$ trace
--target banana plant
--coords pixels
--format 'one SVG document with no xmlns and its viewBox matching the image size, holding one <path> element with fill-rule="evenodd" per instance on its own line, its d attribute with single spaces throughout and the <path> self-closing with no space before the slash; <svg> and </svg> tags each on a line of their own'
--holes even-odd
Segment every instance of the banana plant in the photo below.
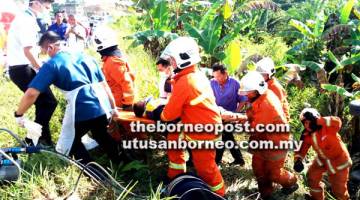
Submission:
<svg viewBox="0 0 360 200">
<path fill-rule="evenodd" d="M 328 55 L 329 59 L 334 63 L 335 63 L 336 67 L 329 73 L 330 75 L 335 72 L 339 73 L 338 74 L 336 82 L 336 84 L 322 84 L 321 86 L 323 89 L 335 93 L 331 96 L 334 97 L 330 100 L 333 101 L 330 106 L 330 112 L 333 114 L 341 117 L 343 114 L 344 106 L 345 108 L 344 102 L 344 98 L 349 97 L 354 97 L 355 94 L 353 94 L 347 91 L 344 86 L 344 77 L 345 73 L 349 73 L 354 70 L 352 68 L 359 66 L 360 62 L 360 53 L 352 56 L 350 57 L 343 56 L 340 62 L 334 54 L 330 51 L 329 50 Z M 351 75 L 354 80 L 356 81 L 360 80 L 352 73 Z M 356 93 L 356 96 L 358 96 L 358 93 Z"/>
<path fill-rule="evenodd" d="M 159 0 L 155 1 L 139 1 L 139 7 L 145 10 L 146 14 L 145 14 L 144 18 L 146 29 L 139 31 L 132 35 L 125 37 L 128 39 L 134 39 L 130 47 L 135 47 L 143 44 L 145 50 L 148 50 L 155 57 L 159 56 L 160 53 L 168 42 L 178 37 L 178 34 L 171 32 L 173 27 L 171 25 L 171 11 L 169 8 L 170 4 L 165 0 Z"/>
</svg>

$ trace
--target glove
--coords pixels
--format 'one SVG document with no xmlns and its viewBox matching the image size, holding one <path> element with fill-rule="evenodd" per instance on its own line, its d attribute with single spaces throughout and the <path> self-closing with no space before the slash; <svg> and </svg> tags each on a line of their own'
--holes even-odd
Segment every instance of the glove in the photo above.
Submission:
<svg viewBox="0 0 360 200">
<path fill-rule="evenodd" d="M 164 91 L 168 93 L 171 93 L 172 91 L 172 86 L 170 80 L 170 78 L 168 78 L 165 82 L 164 87 Z"/>
<path fill-rule="evenodd" d="M 300 173 L 302 170 L 303 172 L 304 166 L 301 160 L 299 159 L 295 161 L 293 169 L 297 172 Z"/>
<path fill-rule="evenodd" d="M 25 119 L 26 119 L 23 115 L 19 115 L 15 112 L 14 114 L 16 123 L 17 123 L 17 125 L 24 128 Z"/>
</svg>

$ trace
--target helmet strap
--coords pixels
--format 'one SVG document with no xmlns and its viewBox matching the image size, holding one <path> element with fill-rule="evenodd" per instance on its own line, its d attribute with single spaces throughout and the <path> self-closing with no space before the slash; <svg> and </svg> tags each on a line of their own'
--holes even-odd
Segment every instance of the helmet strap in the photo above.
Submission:
<svg viewBox="0 0 360 200">
<path fill-rule="evenodd" d="M 120 50 L 119 50 L 117 45 L 115 46 L 114 46 L 104 49 L 100 51 L 99 52 L 101 56 L 101 57 L 110 56 L 114 56 L 121 57 L 122 55 Z"/>
</svg>

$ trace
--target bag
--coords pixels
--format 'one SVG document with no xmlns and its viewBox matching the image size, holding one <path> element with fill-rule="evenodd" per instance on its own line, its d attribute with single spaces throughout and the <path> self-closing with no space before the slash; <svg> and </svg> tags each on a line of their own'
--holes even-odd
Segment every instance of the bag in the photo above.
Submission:
<svg viewBox="0 0 360 200">
<path fill-rule="evenodd" d="M 182 200 L 192 200 L 196 199 L 200 200 L 224 200 L 226 199 L 222 197 L 215 193 L 211 191 L 208 185 L 202 180 L 198 177 L 194 175 L 189 173 L 185 173 L 185 174 L 178 175 L 178 176 L 174 178 L 166 188 L 165 193 L 166 196 L 171 197 L 175 196 L 175 199 Z"/>
</svg>

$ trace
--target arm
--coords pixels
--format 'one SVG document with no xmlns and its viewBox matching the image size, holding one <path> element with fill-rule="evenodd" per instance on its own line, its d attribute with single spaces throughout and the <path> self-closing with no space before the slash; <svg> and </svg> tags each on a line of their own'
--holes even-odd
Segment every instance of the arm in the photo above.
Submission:
<svg viewBox="0 0 360 200">
<path fill-rule="evenodd" d="M 40 91 L 37 90 L 33 88 L 28 88 L 30 89 L 27 89 L 24 95 L 21 100 L 17 110 L 16 109 L 16 114 L 19 115 L 23 115 L 34 103 L 40 94 Z"/>
<path fill-rule="evenodd" d="M 340 118 L 338 117 L 333 116 L 330 116 L 326 117 L 321 117 L 317 119 L 317 124 L 323 126 L 323 127 L 327 127 L 330 133 L 335 134 L 341 129 L 342 123 Z"/>
<path fill-rule="evenodd" d="M 169 99 L 168 103 L 164 108 L 161 114 L 161 120 L 164 121 L 172 121 L 180 117 L 183 110 L 183 107 L 188 97 L 188 92 L 185 90 L 189 89 L 185 87 L 184 84 L 180 83 L 178 83 L 174 85 L 173 92 L 170 98 Z"/>
<path fill-rule="evenodd" d="M 104 81 L 100 82 L 100 83 L 106 92 L 107 95 L 111 106 L 111 109 L 116 110 L 116 107 L 115 100 L 109 86 L 108 85 L 106 81 Z"/>
<path fill-rule="evenodd" d="M 133 103 L 134 99 L 134 85 L 133 83 L 134 79 L 131 75 L 131 73 L 127 71 L 126 63 L 122 61 L 118 58 L 117 60 L 113 62 L 111 67 L 110 68 L 110 73 L 109 73 L 112 79 L 115 80 L 118 85 L 120 85 L 122 93 L 122 98 L 121 100 L 122 104 L 126 105 L 130 105 Z"/>
<path fill-rule="evenodd" d="M 299 151 L 295 152 L 294 153 L 294 161 L 300 160 L 301 162 L 304 159 L 308 151 L 311 146 L 311 144 L 308 139 L 309 136 L 310 138 L 310 135 L 303 135 L 307 133 L 303 133 L 300 139 L 300 141 L 303 141 L 303 143 L 302 143 Z"/>
<path fill-rule="evenodd" d="M 37 69 L 41 68 L 40 67 L 40 64 L 38 60 L 35 57 L 31 51 L 31 49 L 34 47 L 30 46 L 27 46 L 26 48 L 25 46 L 23 50 L 25 55 L 30 62 L 32 66 L 36 68 Z"/>
</svg>

